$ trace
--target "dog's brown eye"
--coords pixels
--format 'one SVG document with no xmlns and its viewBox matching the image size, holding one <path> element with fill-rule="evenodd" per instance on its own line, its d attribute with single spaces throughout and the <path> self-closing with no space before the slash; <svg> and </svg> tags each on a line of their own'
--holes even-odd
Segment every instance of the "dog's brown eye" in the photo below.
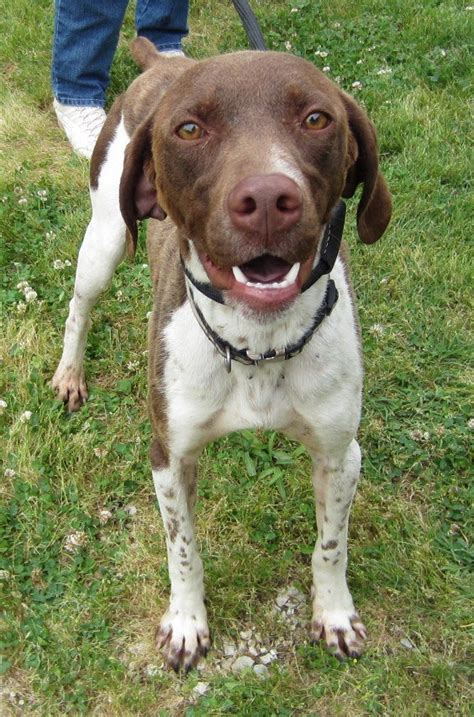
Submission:
<svg viewBox="0 0 474 717">
<path fill-rule="evenodd" d="M 314 130 L 321 130 L 327 127 L 330 121 L 329 117 L 323 113 L 319 112 L 311 112 L 305 119 L 303 124 L 307 129 Z"/>
<path fill-rule="evenodd" d="M 184 140 L 196 140 L 201 139 L 204 135 L 204 130 L 197 124 L 193 122 L 189 122 L 180 126 L 176 131 L 177 135 Z"/>
</svg>

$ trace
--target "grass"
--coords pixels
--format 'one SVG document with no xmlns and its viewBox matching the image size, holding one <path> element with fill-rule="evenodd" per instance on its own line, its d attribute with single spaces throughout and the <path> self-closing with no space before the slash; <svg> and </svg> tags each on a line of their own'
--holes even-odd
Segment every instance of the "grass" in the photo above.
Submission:
<svg viewBox="0 0 474 717">
<path fill-rule="evenodd" d="M 80 413 L 68 416 L 55 401 L 48 385 L 58 359 L 79 242 L 88 220 L 87 163 L 73 156 L 56 125 L 51 106 L 49 75 L 52 16 L 50 1 L 6 0 L 2 13 L 0 51 L 3 72 L 0 194 L 2 327 L 0 397 L 6 404 L 0 417 L 4 445 L 0 494 L 1 714 L 180 715 L 468 715 L 470 707 L 468 647 L 472 622 L 472 519 L 469 474 L 472 433 L 469 304 L 471 278 L 467 240 L 472 230 L 472 207 L 469 203 L 469 39 L 473 16 L 465 4 L 453 0 L 253 1 L 270 47 L 290 50 L 315 62 L 365 105 L 379 132 L 383 169 L 394 197 L 395 212 L 389 233 L 373 248 L 357 245 L 351 208 L 347 231 L 364 338 L 366 385 L 360 440 L 364 452 L 363 477 L 352 515 L 349 577 L 354 597 L 371 635 L 365 657 L 356 663 L 340 665 L 320 647 L 296 642 L 263 683 L 251 675 L 231 677 L 208 672 L 209 693 L 198 699 L 193 691 L 199 674 L 183 679 L 149 667 L 160 663 L 153 647 L 153 630 L 166 603 L 168 586 L 163 534 L 155 502 L 147 454 L 150 431 L 146 415 L 146 314 L 150 307 L 150 285 L 143 242 L 136 262 L 122 265 L 110 289 L 96 309 L 86 357 L 91 399 Z M 208 447 L 200 463 L 198 531 L 206 571 L 211 625 L 216 645 L 251 624 L 277 642 L 285 637 L 284 628 L 268 612 L 279 589 L 291 583 L 310 591 L 310 554 L 315 537 L 308 459 L 298 446 L 275 435 L 245 432 Z M 186 50 L 195 57 L 246 47 L 245 37 L 230 3 L 195 0 Z M 136 71 L 126 49 L 134 28 L 129 11 L 113 69 L 110 99 L 124 89 Z M 71 554 L 65 549 L 67 537 L 76 532 L 83 546 Z M 28 303 L 18 284 L 26 280 L 38 296 Z M 104 525 L 99 513 L 106 508 L 113 517 Z"/>
</svg>

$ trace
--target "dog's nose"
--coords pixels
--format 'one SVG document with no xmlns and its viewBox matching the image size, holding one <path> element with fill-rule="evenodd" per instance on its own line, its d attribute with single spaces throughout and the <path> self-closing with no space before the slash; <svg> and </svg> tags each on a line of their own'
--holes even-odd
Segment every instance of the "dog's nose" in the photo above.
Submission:
<svg viewBox="0 0 474 717">
<path fill-rule="evenodd" d="M 299 188 L 291 178 L 281 174 L 252 175 L 237 183 L 228 196 L 228 209 L 231 220 L 236 228 L 257 233 L 269 238 L 277 231 L 287 230 L 300 220 L 302 212 L 302 200 Z"/>
</svg>

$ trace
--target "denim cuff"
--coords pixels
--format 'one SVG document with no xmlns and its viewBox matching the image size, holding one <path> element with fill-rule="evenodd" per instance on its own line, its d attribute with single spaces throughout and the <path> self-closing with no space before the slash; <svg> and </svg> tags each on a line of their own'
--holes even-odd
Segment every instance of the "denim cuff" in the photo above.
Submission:
<svg viewBox="0 0 474 717">
<path fill-rule="evenodd" d="M 73 98 L 64 96 L 59 93 L 54 93 L 54 96 L 57 101 L 64 105 L 82 107 L 92 107 L 105 108 L 105 102 L 101 103 L 95 99 Z"/>
</svg>

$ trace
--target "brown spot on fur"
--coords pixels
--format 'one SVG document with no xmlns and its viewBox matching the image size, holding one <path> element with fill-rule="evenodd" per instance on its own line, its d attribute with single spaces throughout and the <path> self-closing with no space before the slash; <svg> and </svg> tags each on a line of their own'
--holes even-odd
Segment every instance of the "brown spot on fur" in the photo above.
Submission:
<svg viewBox="0 0 474 717">
<path fill-rule="evenodd" d="M 169 489 L 167 489 L 163 494 L 165 498 L 171 499 L 175 498 L 175 491 L 171 488 Z"/>
<path fill-rule="evenodd" d="M 163 469 L 169 466 L 169 457 L 167 451 L 163 447 L 161 443 L 155 437 L 152 441 L 150 448 L 150 458 L 153 470 L 158 470 Z M 166 491 L 164 495 L 169 498 L 174 496 L 167 495 L 169 491 Z"/>
<path fill-rule="evenodd" d="M 326 543 L 321 545 L 322 550 L 326 550 L 335 549 L 338 545 L 338 541 L 336 540 L 331 540 Z"/>
<path fill-rule="evenodd" d="M 169 514 L 174 516 L 176 515 L 176 511 L 174 507 L 172 506 L 165 506 L 165 508 Z"/>
<path fill-rule="evenodd" d="M 329 562 L 329 558 L 328 558 L 325 556 L 323 556 L 323 561 L 325 562 Z"/>
<path fill-rule="evenodd" d="M 190 565 L 189 561 L 185 560 L 182 560 L 181 563 L 182 566 L 188 566 Z"/>
<path fill-rule="evenodd" d="M 171 520 L 167 522 L 166 526 L 170 540 L 173 544 L 178 534 L 180 524 L 178 520 L 175 518 L 171 518 Z"/>
<path fill-rule="evenodd" d="M 91 158 L 90 171 L 90 185 L 93 190 L 97 189 L 100 172 L 104 163 L 109 145 L 113 138 L 117 127 L 120 121 L 123 101 L 124 98 L 122 94 L 116 99 L 107 115 L 107 117 L 98 138 Z"/>
</svg>

